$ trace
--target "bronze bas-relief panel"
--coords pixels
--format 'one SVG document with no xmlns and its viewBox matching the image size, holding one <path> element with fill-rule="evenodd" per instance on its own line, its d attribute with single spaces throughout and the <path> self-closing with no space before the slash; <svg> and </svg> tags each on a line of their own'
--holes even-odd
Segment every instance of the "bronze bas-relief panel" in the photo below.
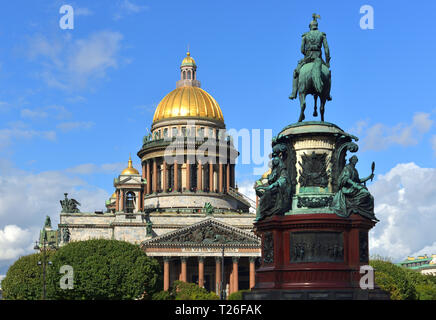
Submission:
<svg viewBox="0 0 436 320">
<path fill-rule="evenodd" d="M 305 262 L 344 262 L 343 232 L 290 232 L 290 262 L 294 263 Z"/>
</svg>

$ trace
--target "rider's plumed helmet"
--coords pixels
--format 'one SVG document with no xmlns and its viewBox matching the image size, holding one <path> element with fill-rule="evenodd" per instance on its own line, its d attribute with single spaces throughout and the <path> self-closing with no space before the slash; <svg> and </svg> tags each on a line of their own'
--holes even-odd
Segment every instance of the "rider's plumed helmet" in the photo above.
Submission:
<svg viewBox="0 0 436 320">
<path fill-rule="evenodd" d="M 318 25 L 317 18 L 320 18 L 320 16 L 316 14 L 314 14 L 312 15 L 313 19 L 310 23 L 309 26 L 310 30 L 316 30 L 318 29 Z"/>
</svg>

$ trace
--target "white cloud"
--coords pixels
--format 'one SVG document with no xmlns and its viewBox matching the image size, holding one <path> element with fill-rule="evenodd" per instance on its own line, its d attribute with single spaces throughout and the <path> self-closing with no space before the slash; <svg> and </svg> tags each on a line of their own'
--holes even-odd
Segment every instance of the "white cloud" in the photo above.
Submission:
<svg viewBox="0 0 436 320">
<path fill-rule="evenodd" d="M 126 15 L 136 14 L 148 9 L 149 9 L 149 7 L 145 5 L 141 5 L 137 4 L 132 1 L 128 0 L 124 0 L 119 3 L 117 11 L 114 16 L 114 20 L 118 20 L 122 18 Z"/>
<path fill-rule="evenodd" d="M 436 225 L 436 182 L 436 168 L 422 168 L 413 163 L 397 165 L 384 175 L 379 175 L 374 183 L 369 188 L 375 199 L 375 215 L 380 220 L 370 233 L 370 247 L 371 253 L 393 258 L 395 261 L 402 260 L 408 256 L 421 251 L 430 246 L 434 247 L 435 242 L 434 229 Z"/>
<path fill-rule="evenodd" d="M 356 135 L 362 133 L 364 134 L 361 145 L 363 150 L 381 150 L 386 149 L 392 145 L 396 145 L 407 146 L 416 145 L 425 133 L 427 133 L 431 128 L 434 121 L 430 119 L 430 114 L 428 113 L 419 112 L 414 114 L 412 121 L 410 124 L 399 123 L 391 127 L 381 123 L 377 123 L 372 126 L 368 127 L 368 121 L 359 121 L 352 130 Z"/>
<path fill-rule="evenodd" d="M 110 163 L 99 165 L 88 163 L 90 164 L 83 164 L 70 168 L 66 169 L 66 172 L 71 173 L 84 175 L 88 174 L 103 173 L 113 173 L 118 174 L 126 167 L 126 163 Z"/>
<path fill-rule="evenodd" d="M 238 191 L 249 198 L 250 199 L 255 202 L 256 201 L 256 197 L 255 192 L 253 186 L 254 186 L 254 182 L 250 180 L 244 180 L 246 181 L 239 182 L 238 185 Z M 255 212 L 255 209 L 250 209 L 251 212 Z"/>
<path fill-rule="evenodd" d="M 31 232 L 27 229 L 22 229 L 15 225 L 7 225 L 2 229 L 0 229 L 0 260 L 6 260 L 17 259 L 21 255 L 25 254 L 27 250 L 26 249 L 32 241 L 32 236 Z"/>
<path fill-rule="evenodd" d="M 46 112 L 42 110 L 32 110 L 25 108 L 27 109 L 22 109 L 20 112 L 20 116 L 23 118 L 29 118 L 33 119 L 42 118 L 47 118 L 48 115 L 47 112 Z"/>
<path fill-rule="evenodd" d="M 92 34 L 85 38 L 74 40 L 70 33 L 61 39 L 48 39 L 42 35 L 35 35 L 29 42 L 29 58 L 33 60 L 37 60 L 41 63 L 42 69 L 39 75 L 49 86 L 65 90 L 81 89 L 86 88 L 89 81 L 105 77 L 108 69 L 118 68 L 118 57 L 121 46 L 122 34 L 118 32 L 106 31 L 99 31 Z"/>
<path fill-rule="evenodd" d="M 95 123 L 90 121 L 86 121 L 82 122 L 77 121 L 75 122 L 65 122 L 61 123 L 56 126 L 57 128 L 64 132 L 68 132 L 73 130 L 88 129 L 89 129 L 95 125 Z"/>
<path fill-rule="evenodd" d="M 63 119 L 67 118 L 71 116 L 71 113 L 63 106 L 55 105 L 46 106 L 46 107 L 30 109 L 26 108 L 21 110 L 19 115 L 23 118 L 38 119 L 44 119 L 50 117 L 57 119 Z"/>
<path fill-rule="evenodd" d="M 61 209 L 59 201 L 64 198 L 64 193 L 68 193 L 70 198 L 74 198 L 82 204 L 79 208 L 82 212 L 92 212 L 105 209 L 105 200 L 109 198 L 109 194 L 104 190 L 87 184 L 84 180 L 80 179 L 65 171 L 48 171 L 37 173 L 32 173 L 18 169 L 8 161 L 0 159 L 0 225 L 4 229 L 0 229 L 0 253 L 3 261 L 0 261 L 0 273 L 3 273 L 4 267 L 11 264 L 15 259 L 5 260 L 9 258 L 31 253 L 34 244 L 44 223 L 47 214 L 51 217 L 53 227 L 55 228 L 59 222 L 59 216 Z"/>
<path fill-rule="evenodd" d="M 74 15 L 77 16 L 88 16 L 93 15 L 93 12 L 89 9 L 85 7 L 77 7 L 79 8 L 74 8 Z"/>
<path fill-rule="evenodd" d="M 17 122 L 18 123 L 10 124 L 8 128 L 0 129 L 0 150 L 7 147 L 11 144 L 13 140 L 29 140 L 35 138 L 40 138 L 52 141 L 56 140 L 56 131 L 40 131 L 28 128 L 27 126 L 21 123 Z"/>
</svg>

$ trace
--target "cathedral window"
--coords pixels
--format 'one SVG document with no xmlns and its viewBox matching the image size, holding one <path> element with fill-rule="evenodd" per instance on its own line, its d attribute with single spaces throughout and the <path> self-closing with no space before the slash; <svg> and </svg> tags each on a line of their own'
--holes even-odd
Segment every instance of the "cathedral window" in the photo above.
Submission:
<svg viewBox="0 0 436 320">
<path fill-rule="evenodd" d="M 178 131 L 177 127 L 173 127 L 172 130 L 172 136 L 175 137 L 178 135 Z"/>
<path fill-rule="evenodd" d="M 135 206 L 135 194 L 132 192 L 128 192 L 126 196 L 126 213 L 133 213 Z"/>
<path fill-rule="evenodd" d="M 168 128 L 164 128 L 163 132 L 164 138 L 167 138 L 168 136 Z"/>
</svg>

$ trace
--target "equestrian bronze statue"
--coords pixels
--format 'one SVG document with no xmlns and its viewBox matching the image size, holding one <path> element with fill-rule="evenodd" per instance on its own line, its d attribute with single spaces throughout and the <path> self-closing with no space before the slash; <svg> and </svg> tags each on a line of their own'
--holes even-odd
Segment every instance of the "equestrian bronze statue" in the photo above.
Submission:
<svg viewBox="0 0 436 320">
<path fill-rule="evenodd" d="M 321 17 L 313 13 L 313 19 L 309 25 L 310 31 L 302 35 L 301 53 L 305 56 L 298 63 L 297 67 L 294 71 L 293 78 L 293 91 L 289 97 L 291 100 L 296 98 L 298 92 L 300 103 L 301 112 L 298 122 L 304 121 L 305 117 L 304 113 L 306 106 L 306 96 L 311 93 L 314 97 L 314 111 L 313 116 L 317 117 L 317 100 L 319 96 L 321 104 L 320 107 L 321 121 L 324 121 L 325 104 L 327 100 L 331 101 L 330 90 L 331 86 L 330 53 L 325 33 L 318 30 L 318 25 L 317 18 Z M 325 57 L 325 62 L 322 57 L 322 47 L 324 47 Z"/>
</svg>

